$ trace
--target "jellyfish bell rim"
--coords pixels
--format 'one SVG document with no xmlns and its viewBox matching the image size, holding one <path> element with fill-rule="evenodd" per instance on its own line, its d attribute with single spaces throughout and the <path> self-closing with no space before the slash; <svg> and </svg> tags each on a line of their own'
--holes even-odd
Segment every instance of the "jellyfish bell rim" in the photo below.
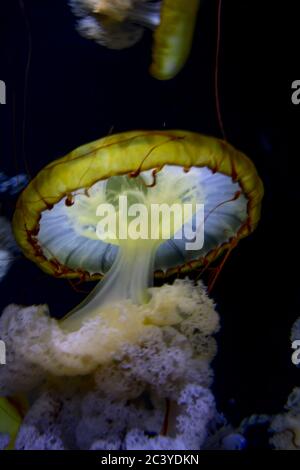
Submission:
<svg viewBox="0 0 300 470">
<path fill-rule="evenodd" d="M 260 217 L 261 205 L 263 194 L 263 185 L 251 160 L 228 143 L 219 139 L 188 131 L 177 130 L 161 131 L 146 131 L 140 130 L 111 135 L 79 147 L 61 158 L 50 163 L 40 171 L 20 195 L 13 218 L 13 228 L 16 239 L 26 257 L 38 264 L 43 271 L 56 277 L 73 279 L 78 277 L 84 280 L 97 280 L 103 277 L 102 273 L 90 273 L 82 269 L 73 269 L 61 264 L 57 259 L 47 259 L 39 245 L 37 237 L 42 212 L 50 209 L 57 203 L 80 188 L 84 188 L 88 191 L 96 182 L 118 175 L 129 175 L 153 169 L 158 171 L 166 165 L 180 166 L 187 171 L 192 167 L 206 167 L 214 173 L 218 172 L 230 177 L 233 181 L 238 183 L 247 201 L 247 219 L 235 235 L 236 241 L 245 237 L 255 229 Z M 205 256 L 166 270 L 156 270 L 154 274 L 156 278 L 167 278 L 179 272 L 186 273 L 194 269 L 202 267 L 212 262 L 231 246 L 232 241 L 230 240 L 209 251 Z"/>
</svg>

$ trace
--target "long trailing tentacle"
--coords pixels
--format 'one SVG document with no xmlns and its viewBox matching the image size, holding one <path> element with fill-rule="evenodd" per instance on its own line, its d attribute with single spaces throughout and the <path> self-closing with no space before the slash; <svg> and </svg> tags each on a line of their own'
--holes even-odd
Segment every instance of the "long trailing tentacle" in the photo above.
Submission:
<svg viewBox="0 0 300 470">
<path fill-rule="evenodd" d="M 217 118 L 221 133 L 224 140 L 227 140 L 223 121 L 222 116 L 220 100 L 219 91 L 219 63 L 220 53 L 221 31 L 221 22 L 222 4 L 222 0 L 218 0 L 217 26 L 217 36 L 216 47 L 215 70 L 215 98 Z"/>
</svg>

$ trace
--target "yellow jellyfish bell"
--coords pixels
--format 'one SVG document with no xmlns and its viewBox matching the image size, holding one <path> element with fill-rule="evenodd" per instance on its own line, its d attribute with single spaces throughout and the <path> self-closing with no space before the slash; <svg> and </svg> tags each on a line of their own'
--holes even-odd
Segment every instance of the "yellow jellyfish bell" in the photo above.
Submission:
<svg viewBox="0 0 300 470">
<path fill-rule="evenodd" d="M 151 75 L 160 80 L 167 80 L 175 77 L 185 64 L 191 48 L 200 0 L 163 0 L 154 2 L 150 0 L 69 0 L 73 13 L 79 18 L 77 22 L 77 29 L 80 34 L 88 39 L 92 39 L 102 46 L 112 49 L 122 49 L 131 47 L 140 40 L 146 27 L 153 31 L 152 64 L 150 70 Z"/>
<path fill-rule="evenodd" d="M 164 0 L 161 9 L 161 18 L 160 23 L 154 32 L 154 41 L 152 59 L 152 64 L 150 70 L 151 75 L 160 80 L 167 80 L 175 77 L 184 65 L 189 55 L 191 47 L 197 18 L 197 14 L 200 2 L 199 0 Z"/>
<path fill-rule="evenodd" d="M 205 231 L 205 245 L 200 251 L 188 252 L 181 245 L 175 246 L 176 241 L 166 242 L 159 247 L 154 273 L 156 277 L 169 276 L 179 271 L 184 272 L 212 261 L 230 246 L 232 239 L 238 240 L 246 236 L 254 230 L 259 220 L 263 193 L 263 185 L 251 160 L 224 141 L 188 131 L 172 130 L 166 131 L 132 131 L 106 137 L 78 148 L 64 157 L 49 164 L 31 181 L 18 199 L 13 219 L 13 228 L 16 239 L 27 257 L 38 264 L 44 271 L 57 277 L 72 278 L 85 276 L 89 279 L 99 279 L 111 266 L 112 261 L 116 256 L 117 247 L 99 240 L 96 235 L 96 226 L 98 219 L 96 215 L 97 204 L 104 201 L 106 186 L 98 186 L 118 176 L 125 178 L 127 184 L 142 184 L 137 176 L 148 178 L 147 195 L 155 194 L 161 203 L 176 197 L 178 201 L 194 184 L 206 209 Z M 182 194 L 178 194 L 182 180 L 184 185 Z M 97 262 L 95 255 L 98 251 L 99 255 Z"/>
<path fill-rule="evenodd" d="M 129 300 L 135 305 L 146 305 L 151 297 L 149 290 L 154 276 L 163 277 L 204 267 L 226 250 L 230 251 L 237 242 L 254 230 L 259 220 L 263 187 L 253 163 L 243 154 L 224 141 L 191 132 L 174 130 L 170 131 L 134 131 L 106 137 L 78 148 L 64 157 L 49 164 L 31 181 L 18 200 L 13 220 L 13 226 L 16 239 L 27 257 L 38 264 L 45 272 L 63 278 L 98 279 L 104 277 L 78 307 L 71 311 L 60 325 L 70 331 L 76 331 L 88 319 L 95 318 L 105 306 Z M 107 206 L 120 217 L 107 230 L 99 229 L 99 216 Z M 124 227 L 132 224 L 147 227 L 143 235 L 127 231 L 124 237 Z M 164 209 L 164 214 L 152 220 L 152 209 L 157 206 Z M 142 206 L 136 220 L 130 217 L 130 211 L 138 206 Z M 121 202 L 125 199 L 130 207 L 128 212 L 120 208 Z M 200 243 L 190 247 L 193 238 L 197 241 L 200 232 Z M 135 325 L 131 329 L 126 322 L 126 333 L 135 331 Z M 186 216 L 185 210 L 187 203 L 191 209 Z M 178 213 L 185 214 L 178 219 Z"/>
</svg>

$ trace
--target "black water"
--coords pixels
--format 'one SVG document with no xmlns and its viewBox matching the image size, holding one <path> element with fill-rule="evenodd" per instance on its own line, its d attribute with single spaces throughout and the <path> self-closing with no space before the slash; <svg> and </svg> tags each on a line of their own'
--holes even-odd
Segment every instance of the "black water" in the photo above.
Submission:
<svg viewBox="0 0 300 470">
<path fill-rule="evenodd" d="M 17 0 L 1 1 L 0 18 L 0 79 L 7 83 L 7 104 L 0 107 L 0 170 L 10 175 L 28 171 L 32 177 L 46 164 L 80 145 L 108 134 L 113 127 L 113 133 L 135 129 L 186 129 L 221 137 L 216 114 L 214 87 L 217 11 L 215 1 L 203 1 L 191 56 L 184 70 L 171 82 L 159 82 L 150 77 L 148 69 L 150 63 L 151 35 L 147 32 L 142 41 L 130 50 L 110 51 L 82 38 L 74 29 L 74 17 L 63 0 L 24 0 L 25 17 Z M 274 4 L 251 0 L 223 2 L 220 59 L 220 97 L 223 121 L 228 140 L 253 160 L 264 182 L 266 194 L 264 199 L 262 219 L 255 233 L 241 242 L 229 259 L 213 291 L 221 317 L 222 329 L 218 336 L 219 352 L 214 362 L 215 374 L 214 390 L 219 408 L 237 423 L 245 416 L 254 413 L 279 413 L 292 388 L 299 380 L 299 370 L 291 364 L 290 329 L 300 311 L 290 307 L 292 293 L 286 281 L 289 277 L 287 262 L 293 247 L 286 245 L 282 235 L 287 225 L 284 183 L 286 179 L 287 138 L 284 111 L 286 83 L 282 74 L 283 55 L 277 23 L 272 20 Z M 47 302 L 53 314 L 60 317 L 79 302 L 86 294 L 73 291 L 67 281 L 54 279 L 40 271 L 33 263 L 20 256 L 0 286 L 0 310 L 11 302 L 27 305 Z M 15 199 L 2 196 L 1 211 L 10 218 L 14 209 Z M 93 286 L 86 284 L 79 287 L 87 291 Z M 30 63 L 28 53 L 31 44 Z"/>
</svg>

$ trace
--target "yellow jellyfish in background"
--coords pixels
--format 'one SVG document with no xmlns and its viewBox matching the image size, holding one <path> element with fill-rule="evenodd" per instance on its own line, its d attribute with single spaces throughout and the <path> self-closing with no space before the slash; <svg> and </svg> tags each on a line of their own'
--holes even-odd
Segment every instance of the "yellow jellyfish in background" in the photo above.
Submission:
<svg viewBox="0 0 300 470">
<path fill-rule="evenodd" d="M 179 0 L 175 1 L 167 0 L 162 3 L 161 16 L 161 21 L 154 33 L 154 40 L 152 60 L 150 71 L 153 77 L 162 80 L 172 79 L 182 68 L 185 64 L 191 49 L 199 4 L 199 0 L 189 0 L 191 1 Z"/>
<path fill-rule="evenodd" d="M 159 1 L 143 0 L 70 0 L 70 4 L 74 14 L 80 18 L 77 27 L 79 32 L 85 37 L 93 40 L 106 47 L 113 49 L 121 49 L 130 47 L 140 40 L 145 27 L 153 29 L 153 40 L 152 63 L 150 69 L 152 76 L 161 80 L 167 80 L 173 78 L 183 67 L 189 55 L 192 43 L 200 0 L 163 0 Z"/>
<path fill-rule="evenodd" d="M 2 438 L 1 448 L 9 450 L 14 448 L 14 443 L 25 413 L 28 408 L 28 404 L 26 398 L 22 396 L 17 397 L 13 397 L 9 398 L 0 397 L 0 434 Z"/>
<path fill-rule="evenodd" d="M 38 264 L 45 272 L 61 278 L 100 279 L 105 273 L 105 278 L 77 308 L 62 321 L 62 325 L 77 329 L 83 324 L 86 318 L 96 317 L 104 306 L 129 299 L 136 305 L 146 304 L 149 299 L 148 289 L 154 276 L 163 277 L 205 266 L 254 230 L 259 220 L 263 186 L 252 162 L 243 154 L 224 141 L 187 131 L 133 131 L 107 137 L 80 147 L 61 159 L 50 163 L 31 181 L 18 200 L 13 220 L 13 226 L 16 239 L 27 257 Z M 140 203 L 147 208 L 157 204 L 174 205 L 180 209 L 186 202 L 191 204 L 192 212 L 178 222 L 173 212 L 155 221 L 158 236 L 152 238 L 153 223 L 148 225 L 149 236 L 133 239 L 129 236 L 111 236 L 101 239 L 98 229 L 99 216 L 98 208 L 107 203 L 121 213 L 119 206 L 120 196 L 126 196 L 132 205 Z M 187 249 L 187 239 L 174 237 L 176 233 L 187 226 L 201 229 L 200 224 L 204 227 L 203 245 L 191 250 Z M 204 220 L 199 222 L 196 216 L 197 204 L 204 206 Z M 119 228 L 128 225 L 129 217 L 127 211 L 119 223 Z M 124 331 L 135 330 L 135 322 L 127 322 Z M 164 236 L 166 222 L 172 228 L 168 236 Z M 116 320 L 115 328 L 122 328 Z"/>
</svg>

